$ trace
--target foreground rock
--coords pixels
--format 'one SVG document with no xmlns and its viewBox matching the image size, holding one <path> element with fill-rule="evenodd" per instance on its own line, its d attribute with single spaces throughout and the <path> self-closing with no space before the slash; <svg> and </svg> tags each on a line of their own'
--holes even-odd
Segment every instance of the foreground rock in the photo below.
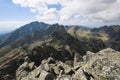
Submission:
<svg viewBox="0 0 120 80">
<path fill-rule="evenodd" d="M 120 80 L 120 52 L 118 52 L 112 49 L 108 48 L 106 49 L 105 49 L 99 52 L 92 57 L 91 58 L 84 66 L 83 65 L 81 69 L 88 75 L 88 80 L 97 80 L 95 79 L 100 80 Z"/>
<path fill-rule="evenodd" d="M 72 66 L 65 63 L 61 61 L 56 60 L 51 57 L 50 57 L 46 59 L 42 60 L 41 64 L 38 66 L 34 65 L 34 62 L 24 62 L 16 71 L 16 79 L 19 80 L 120 80 L 120 52 L 118 52 L 112 49 L 108 48 L 103 50 L 102 50 L 97 53 L 96 54 L 91 52 L 87 52 L 87 53 L 84 57 L 84 61 L 82 62 L 77 62 L 73 65 Z M 29 66 L 30 65 L 32 66 Z"/>
</svg>

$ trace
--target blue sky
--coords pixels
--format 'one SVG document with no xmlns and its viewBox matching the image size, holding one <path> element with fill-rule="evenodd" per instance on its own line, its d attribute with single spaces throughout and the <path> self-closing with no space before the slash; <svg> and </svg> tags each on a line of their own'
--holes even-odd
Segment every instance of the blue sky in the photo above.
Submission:
<svg viewBox="0 0 120 80">
<path fill-rule="evenodd" d="M 0 21 L 17 21 L 30 20 L 34 19 L 35 14 L 31 13 L 29 9 L 30 8 L 23 8 L 18 5 L 13 4 L 12 1 L 13 0 L 0 0 L 0 11 L 1 9 L 0 14 Z"/>
<path fill-rule="evenodd" d="M 53 24 L 54 23 L 67 24 L 67 25 L 71 24 L 76 25 L 84 25 L 90 27 L 97 27 L 105 25 L 116 25 L 120 24 L 120 0 L 89 0 L 91 1 L 85 0 L 0 0 L 0 34 L 2 33 L 11 31 L 23 25 L 32 21 L 37 21 L 49 23 Z"/>
<path fill-rule="evenodd" d="M 12 0 L 0 0 L 0 11 L 1 9 L 0 14 L 0 34 L 3 33 L 9 32 L 27 23 L 34 20 L 35 19 L 34 15 L 35 17 L 35 12 L 34 14 L 30 12 L 29 8 L 23 8 L 18 5 L 13 4 Z"/>
</svg>

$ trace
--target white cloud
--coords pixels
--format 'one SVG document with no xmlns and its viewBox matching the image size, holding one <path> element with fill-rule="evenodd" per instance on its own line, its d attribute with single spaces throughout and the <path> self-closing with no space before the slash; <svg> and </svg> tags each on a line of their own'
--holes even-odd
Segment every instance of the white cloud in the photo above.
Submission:
<svg viewBox="0 0 120 80">
<path fill-rule="evenodd" d="M 81 22 L 85 22 L 89 21 L 89 19 L 92 21 L 96 21 L 96 20 L 105 22 L 106 20 L 107 22 L 114 21 L 119 21 L 120 19 L 120 0 L 12 0 L 13 2 L 13 3 L 21 5 L 22 7 L 26 7 L 30 8 L 31 12 L 37 13 L 36 18 L 41 21 L 54 22 L 64 23 L 65 22 L 76 22 L 80 23 Z M 56 7 L 50 8 L 49 9 L 48 5 L 57 5 L 59 4 L 61 8 L 62 9 L 57 10 L 57 8 Z M 82 19 L 81 17 L 82 15 Z"/>
</svg>

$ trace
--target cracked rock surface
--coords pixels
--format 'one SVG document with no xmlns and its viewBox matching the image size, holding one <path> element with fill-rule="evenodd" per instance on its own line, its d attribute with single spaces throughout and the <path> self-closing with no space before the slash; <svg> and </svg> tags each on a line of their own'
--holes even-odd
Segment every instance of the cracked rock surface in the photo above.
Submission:
<svg viewBox="0 0 120 80">
<path fill-rule="evenodd" d="M 83 57 L 87 59 L 83 59 L 85 60 L 81 62 L 77 62 L 73 65 L 70 65 L 65 63 L 61 61 L 55 60 L 54 58 L 50 57 L 46 59 L 42 60 L 41 64 L 38 66 L 35 65 L 34 62 L 24 62 L 16 71 L 16 79 L 19 80 L 120 80 L 120 52 L 118 52 L 112 49 L 108 48 L 103 50 L 102 50 L 96 53 L 89 52 Z"/>
</svg>

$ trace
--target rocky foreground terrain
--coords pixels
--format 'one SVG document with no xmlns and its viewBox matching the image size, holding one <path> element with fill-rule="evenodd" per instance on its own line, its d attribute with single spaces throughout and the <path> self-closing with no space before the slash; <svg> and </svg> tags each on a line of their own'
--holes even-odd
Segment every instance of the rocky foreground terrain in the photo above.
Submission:
<svg viewBox="0 0 120 80">
<path fill-rule="evenodd" d="M 26 51 L 23 51 L 23 49 L 15 50 L 14 51 L 15 54 L 11 56 L 9 56 L 9 61 L 8 58 L 6 62 L 2 59 L 4 63 L 0 65 L 0 80 L 120 80 L 120 52 L 114 50 L 110 48 L 105 49 L 95 53 L 88 51 L 83 57 L 76 55 L 74 56 L 74 60 L 64 60 L 63 56 L 62 58 L 60 55 L 59 59 L 56 59 L 55 54 L 54 56 L 50 55 L 47 55 L 47 51 L 47 50 L 51 51 L 50 50 L 54 51 L 52 47 L 48 46 L 50 47 L 36 47 L 40 50 L 37 52 L 37 50 L 33 53 L 35 54 L 29 54 L 29 52 L 26 56 Z M 44 54 L 38 54 L 42 51 L 45 51 Z M 70 56 L 64 58 L 66 58 L 66 59 L 70 57 Z M 20 63 L 15 63 L 15 62 L 19 62 Z M 40 59 L 43 58 L 45 59 Z M 19 61 L 14 61 L 17 60 Z M 53 51 L 52 53 L 54 53 Z M 18 56 L 15 56 L 16 55 Z"/>
<path fill-rule="evenodd" d="M 50 57 L 46 59 L 42 60 L 41 64 L 38 66 L 35 65 L 35 62 L 30 61 L 29 57 L 24 58 L 26 59 L 24 63 L 16 70 L 16 79 L 19 80 L 120 80 L 120 52 L 118 52 L 112 49 L 108 48 L 103 50 L 102 50 L 96 54 L 91 52 L 87 52 L 87 54 L 81 59 L 77 59 L 77 56 L 75 56 L 74 60 L 74 64 L 71 64 L 71 62 L 65 62 L 65 63 L 61 61 L 56 61 L 54 58 Z M 82 60 L 83 58 L 83 62 Z"/>
</svg>

